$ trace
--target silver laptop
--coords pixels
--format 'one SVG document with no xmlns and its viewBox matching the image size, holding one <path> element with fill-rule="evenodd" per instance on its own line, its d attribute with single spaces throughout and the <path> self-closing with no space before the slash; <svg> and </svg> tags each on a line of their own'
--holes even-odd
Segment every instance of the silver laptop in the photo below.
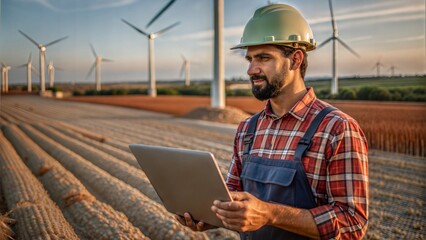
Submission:
<svg viewBox="0 0 426 240">
<path fill-rule="evenodd" d="M 222 223 L 210 209 L 214 200 L 232 201 L 227 187 L 223 179 L 213 154 L 209 152 L 154 146 L 139 144 L 131 144 L 129 147 L 135 156 L 141 167 L 147 176 L 168 211 L 183 216 L 184 212 L 189 212 L 195 220 L 205 222 L 216 226 L 223 227 Z"/>
</svg>

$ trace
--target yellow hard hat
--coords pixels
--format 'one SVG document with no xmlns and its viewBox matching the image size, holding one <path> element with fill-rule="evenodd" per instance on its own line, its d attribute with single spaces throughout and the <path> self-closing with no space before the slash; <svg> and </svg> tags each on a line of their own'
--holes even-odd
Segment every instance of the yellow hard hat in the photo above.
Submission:
<svg viewBox="0 0 426 240">
<path fill-rule="evenodd" d="M 245 48 L 249 46 L 262 45 L 267 44 L 286 45 L 292 47 L 305 49 L 306 51 L 310 51 L 316 49 L 316 43 L 311 28 L 303 16 L 298 10 L 291 6 L 283 4 L 271 4 L 264 7 L 257 9 L 252 17 L 245 26 L 242 38 L 240 44 L 233 47 L 231 49 Z"/>
</svg>

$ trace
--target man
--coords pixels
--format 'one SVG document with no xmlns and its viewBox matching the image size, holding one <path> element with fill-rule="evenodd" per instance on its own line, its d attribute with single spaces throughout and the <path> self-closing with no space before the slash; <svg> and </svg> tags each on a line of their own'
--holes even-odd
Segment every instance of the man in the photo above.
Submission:
<svg viewBox="0 0 426 240">
<path fill-rule="evenodd" d="M 299 11 L 290 6 L 282 4 L 272 4 L 257 10 L 246 26 L 240 44 L 233 48 L 247 48 L 246 57 L 249 63 L 247 72 L 250 77 L 254 96 L 260 100 L 268 100 L 263 111 L 239 124 L 234 144 L 234 152 L 227 179 L 233 202 L 214 201 L 212 209 L 221 220 L 226 228 L 241 232 L 241 239 L 360 239 L 365 235 L 368 220 L 368 169 L 367 144 L 364 134 L 355 120 L 346 114 L 317 99 L 312 88 L 306 88 L 304 82 L 307 60 L 306 52 L 315 49 L 316 45 L 310 27 Z M 188 213 L 180 221 L 195 230 L 203 230 L 209 226 L 201 222 L 195 224 Z"/>
</svg>

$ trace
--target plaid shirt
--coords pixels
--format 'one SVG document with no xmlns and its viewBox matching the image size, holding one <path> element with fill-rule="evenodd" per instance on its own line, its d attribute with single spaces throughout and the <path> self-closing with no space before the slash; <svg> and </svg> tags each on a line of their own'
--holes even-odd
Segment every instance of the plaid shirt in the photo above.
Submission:
<svg viewBox="0 0 426 240">
<path fill-rule="evenodd" d="M 364 236 L 367 229 L 368 209 L 368 158 L 367 153 L 368 149 L 365 137 L 357 122 L 351 117 L 339 110 L 335 110 L 327 115 L 318 128 L 311 145 L 302 160 L 312 190 L 318 207 L 309 210 L 313 216 L 322 239 L 360 239 Z M 293 160 L 298 141 L 304 134 L 313 118 L 324 108 L 330 105 L 317 99 L 313 90 L 308 87 L 308 92 L 288 113 L 281 117 L 273 114 L 269 100 L 259 118 L 250 154 L 270 159 Z M 228 187 L 231 191 L 243 191 L 239 177 L 242 171 L 243 139 L 248 128 L 250 117 L 239 125 L 234 144 L 234 153 L 226 180 Z"/>
</svg>

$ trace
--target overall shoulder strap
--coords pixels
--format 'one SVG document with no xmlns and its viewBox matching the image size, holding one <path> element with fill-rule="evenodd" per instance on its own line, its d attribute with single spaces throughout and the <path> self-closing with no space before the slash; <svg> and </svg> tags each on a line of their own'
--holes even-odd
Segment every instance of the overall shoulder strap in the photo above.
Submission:
<svg viewBox="0 0 426 240">
<path fill-rule="evenodd" d="M 306 152 L 309 148 L 310 147 L 312 138 L 316 132 L 317 129 L 320 124 L 326 115 L 330 112 L 336 109 L 335 107 L 329 106 L 320 111 L 320 112 L 311 123 L 308 129 L 305 133 L 303 137 L 300 139 L 298 144 L 296 150 L 294 158 L 295 161 L 301 161 L 302 158 Z"/>
<path fill-rule="evenodd" d="M 244 148 L 243 155 L 248 155 L 251 148 L 254 136 L 256 129 L 257 121 L 259 117 L 261 112 L 259 112 L 252 116 L 252 117 L 250 120 L 248 129 L 245 135 L 243 140 L 244 142 Z"/>
</svg>

